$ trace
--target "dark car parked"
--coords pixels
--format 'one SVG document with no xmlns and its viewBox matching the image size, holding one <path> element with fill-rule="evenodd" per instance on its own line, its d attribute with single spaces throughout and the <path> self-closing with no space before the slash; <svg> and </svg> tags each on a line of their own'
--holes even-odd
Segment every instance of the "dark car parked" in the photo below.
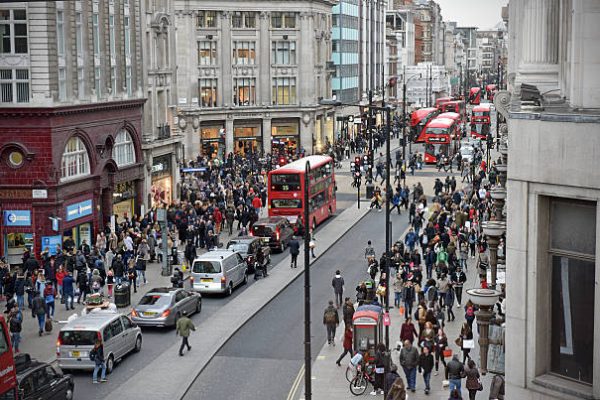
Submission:
<svg viewBox="0 0 600 400">
<path fill-rule="evenodd" d="M 72 376 L 68 374 L 64 374 L 60 368 L 45 362 L 38 361 L 30 358 L 29 354 L 20 354 L 15 357 L 15 363 L 19 388 L 19 399 L 28 400 L 63 400 L 72 400 L 74 393 L 74 382 Z"/>
<path fill-rule="evenodd" d="M 294 233 L 294 229 L 286 217 L 270 217 L 268 218 L 260 219 L 252 225 L 251 234 L 252 236 L 269 238 L 269 246 L 273 249 L 283 252 L 289 243 Z"/>
<path fill-rule="evenodd" d="M 246 261 L 248 266 L 247 271 L 248 274 L 252 274 L 256 271 L 254 266 L 257 259 L 256 255 L 259 249 L 261 249 L 263 254 L 263 266 L 270 264 L 271 260 L 270 256 L 271 252 L 269 245 L 264 242 L 261 238 L 250 236 L 242 236 L 230 240 L 227 245 L 227 249 L 238 252 Z"/>
</svg>

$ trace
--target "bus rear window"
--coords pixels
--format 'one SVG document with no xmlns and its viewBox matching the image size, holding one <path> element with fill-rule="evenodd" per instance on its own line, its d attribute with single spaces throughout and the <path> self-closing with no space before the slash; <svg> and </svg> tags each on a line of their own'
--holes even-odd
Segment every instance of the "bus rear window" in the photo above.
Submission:
<svg viewBox="0 0 600 400">
<path fill-rule="evenodd" d="M 427 128 L 426 134 L 433 134 L 437 135 L 444 134 L 448 134 L 448 129 L 446 128 Z"/>
<path fill-rule="evenodd" d="M 302 201 L 299 199 L 272 199 L 271 204 L 272 208 L 302 208 Z"/>
<path fill-rule="evenodd" d="M 300 190 L 300 174 L 271 174 L 271 189 L 275 191 L 296 191 Z"/>
<path fill-rule="evenodd" d="M 61 331 L 59 334 L 59 338 L 62 345 L 75 345 L 79 346 L 84 345 L 94 345 L 98 336 L 97 331 Z"/>
</svg>

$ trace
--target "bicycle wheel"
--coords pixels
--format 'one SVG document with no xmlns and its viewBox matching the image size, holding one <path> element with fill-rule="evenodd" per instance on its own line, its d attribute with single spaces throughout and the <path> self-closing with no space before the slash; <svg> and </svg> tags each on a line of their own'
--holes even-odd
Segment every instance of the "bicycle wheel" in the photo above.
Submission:
<svg viewBox="0 0 600 400">
<path fill-rule="evenodd" d="M 345 375 L 348 382 L 351 382 L 357 375 L 358 371 L 356 367 L 351 363 L 350 362 L 346 369 Z"/>
<path fill-rule="evenodd" d="M 368 382 L 363 374 L 358 374 L 350 383 L 350 390 L 353 395 L 358 396 L 363 394 L 367 391 Z"/>
</svg>

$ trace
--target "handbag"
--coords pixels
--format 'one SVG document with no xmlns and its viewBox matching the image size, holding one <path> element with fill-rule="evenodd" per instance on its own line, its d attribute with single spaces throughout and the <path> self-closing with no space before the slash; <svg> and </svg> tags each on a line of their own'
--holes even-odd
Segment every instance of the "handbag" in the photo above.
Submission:
<svg viewBox="0 0 600 400">
<path fill-rule="evenodd" d="M 478 386 L 477 390 L 479 391 L 483 391 L 483 385 L 480 379 L 478 379 L 479 388 Z"/>
<path fill-rule="evenodd" d="M 457 337 L 459 338 L 455 339 L 455 344 L 460 347 L 463 347 L 463 339 L 461 337 Z"/>
<path fill-rule="evenodd" d="M 443 350 L 443 357 L 445 358 L 452 357 L 453 351 L 452 353 L 452 349 L 446 348 L 448 349 Z"/>
<path fill-rule="evenodd" d="M 316 244 L 315 241 L 311 240 L 310 242 L 309 240 L 309 246 L 310 248 L 314 248 Z"/>
<path fill-rule="evenodd" d="M 462 340 L 462 347 L 466 349 L 471 349 L 475 348 L 475 341 L 472 339 Z"/>
</svg>

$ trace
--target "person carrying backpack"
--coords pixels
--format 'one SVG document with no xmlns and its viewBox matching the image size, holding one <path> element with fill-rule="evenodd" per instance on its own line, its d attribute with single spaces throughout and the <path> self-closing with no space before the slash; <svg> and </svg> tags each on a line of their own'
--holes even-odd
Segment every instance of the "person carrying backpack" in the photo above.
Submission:
<svg viewBox="0 0 600 400">
<path fill-rule="evenodd" d="M 335 346 L 334 340 L 335 338 L 335 334 L 336 328 L 339 324 L 339 315 L 337 310 L 334 305 L 334 301 L 330 300 L 327 308 L 325 309 L 323 317 L 323 323 L 326 327 L 327 331 L 327 336 L 328 344 Z"/>
<path fill-rule="evenodd" d="M 22 327 L 23 317 L 22 313 L 19 308 L 19 304 L 15 303 L 8 316 L 9 328 L 11 336 L 11 340 L 13 348 L 15 354 L 19 353 L 19 346 L 20 338 Z"/>
</svg>

